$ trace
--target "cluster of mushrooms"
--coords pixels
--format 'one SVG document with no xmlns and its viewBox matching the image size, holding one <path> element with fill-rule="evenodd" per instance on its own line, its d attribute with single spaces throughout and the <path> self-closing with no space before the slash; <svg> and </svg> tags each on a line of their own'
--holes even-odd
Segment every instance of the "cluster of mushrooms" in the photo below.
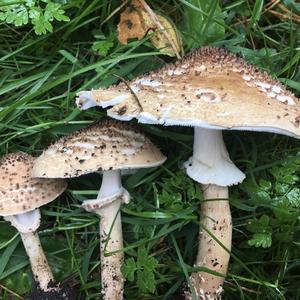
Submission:
<svg viewBox="0 0 300 300">
<path fill-rule="evenodd" d="M 183 59 L 127 83 L 121 83 L 110 88 L 78 92 L 76 103 L 81 110 L 97 106 L 107 109 L 108 116 L 119 121 L 109 120 L 97 123 L 61 139 L 45 150 L 41 156 L 35 159 L 24 153 L 7 154 L 0 162 L 3 182 L 0 188 L 0 212 L 20 233 L 29 258 L 36 281 L 42 290 L 59 290 L 59 285 L 54 285 L 54 280 L 36 233 L 40 217 L 38 207 L 53 200 L 66 189 L 65 178 L 77 177 L 92 172 L 101 172 L 103 176 L 97 199 L 84 201 L 82 205 L 83 209 L 100 215 L 101 284 L 103 300 L 123 300 L 124 279 L 121 270 L 123 259 L 123 242 L 120 209 L 121 204 L 130 202 L 130 194 L 122 187 L 121 178 L 124 171 L 141 168 L 155 167 L 163 164 L 166 158 L 135 126 L 124 122 L 135 118 L 141 123 L 171 126 L 194 126 L 194 142 L 193 155 L 184 165 L 188 176 L 200 184 L 203 191 L 204 199 L 201 203 L 198 250 L 195 266 L 209 270 L 191 273 L 192 288 L 184 294 L 186 299 L 220 299 L 223 290 L 222 285 L 227 272 L 231 248 L 232 225 L 228 191 L 228 187 L 242 182 L 246 176 L 231 161 L 222 137 L 222 130 L 245 130 L 277 133 L 300 138 L 300 101 L 279 82 L 256 68 L 246 63 L 243 59 L 220 48 L 206 47 L 194 51 Z"/>
</svg>

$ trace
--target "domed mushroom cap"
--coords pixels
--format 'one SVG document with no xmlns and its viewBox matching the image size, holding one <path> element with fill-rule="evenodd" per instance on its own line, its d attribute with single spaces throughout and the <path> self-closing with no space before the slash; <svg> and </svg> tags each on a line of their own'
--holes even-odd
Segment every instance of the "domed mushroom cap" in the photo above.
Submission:
<svg viewBox="0 0 300 300">
<path fill-rule="evenodd" d="M 124 83 L 105 89 L 93 90 L 89 92 L 85 91 L 79 93 L 76 102 L 79 108 L 85 109 L 97 105 L 104 107 L 114 106 L 108 110 L 108 116 L 121 120 L 128 120 L 136 118 L 143 123 L 189 126 L 197 126 L 207 128 L 264 131 L 284 134 L 296 137 L 300 137 L 300 101 L 279 82 L 256 68 L 246 63 L 243 59 L 220 48 L 212 48 L 208 47 L 197 50 L 176 63 L 167 65 L 163 68 L 130 82 L 131 92 Z"/>
<path fill-rule="evenodd" d="M 166 157 L 162 155 L 158 148 L 151 143 L 149 139 L 139 132 L 136 127 L 116 121 L 110 120 L 94 124 L 59 140 L 45 150 L 41 156 L 37 158 L 33 169 L 33 173 L 35 177 L 63 178 L 76 177 L 85 174 L 97 171 L 116 170 L 132 169 L 154 167 L 160 165 L 165 161 Z"/>
<path fill-rule="evenodd" d="M 15 215 L 33 210 L 52 201 L 60 195 L 66 188 L 66 182 L 59 179 L 44 179 L 32 178 L 31 175 L 34 159 L 33 157 L 25 153 L 19 152 L 5 155 L 0 159 L 0 216 L 6 216 Z"/>
</svg>

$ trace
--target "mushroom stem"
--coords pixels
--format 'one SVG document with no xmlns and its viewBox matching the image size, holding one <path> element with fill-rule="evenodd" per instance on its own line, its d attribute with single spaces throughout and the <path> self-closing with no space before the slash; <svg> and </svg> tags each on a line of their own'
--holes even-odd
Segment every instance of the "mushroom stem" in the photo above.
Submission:
<svg viewBox="0 0 300 300">
<path fill-rule="evenodd" d="M 38 283 L 39 287 L 42 291 L 48 291 L 53 289 L 54 278 L 45 255 L 42 248 L 38 234 L 36 232 L 32 232 L 24 233 L 20 232 L 21 237 L 27 254 L 29 258 L 31 266 L 35 281 Z"/>
<path fill-rule="evenodd" d="M 30 263 L 34 278 L 39 287 L 43 291 L 47 291 L 55 289 L 52 286 L 54 282 L 54 278 L 50 268 L 46 257 L 44 253 L 37 233 L 36 232 L 40 224 L 40 213 L 39 209 L 36 209 L 22 214 L 11 216 L 7 216 L 4 218 L 12 224 L 19 232 L 26 252 L 29 258 Z"/>
<path fill-rule="evenodd" d="M 219 299 L 223 289 L 222 288 L 223 282 L 226 275 L 230 256 L 232 232 L 232 225 L 230 208 L 228 198 L 228 188 L 210 184 L 211 185 L 202 185 L 203 192 L 205 201 L 202 202 L 201 207 L 201 215 L 198 252 L 196 262 L 196 266 L 207 268 L 223 275 L 223 277 L 213 275 L 204 271 L 202 272 L 192 273 L 191 280 L 199 299 Z M 217 239 L 222 245 L 222 246 L 216 241 Z M 227 249 L 226 251 L 223 247 Z"/>
<path fill-rule="evenodd" d="M 193 156 L 186 162 L 185 166 L 187 169 L 187 174 L 193 179 L 202 184 L 213 184 L 221 186 L 230 186 L 241 182 L 245 177 L 244 173 L 239 170 L 230 159 L 228 152 L 224 143 L 221 130 L 203 129 L 205 128 L 195 127 L 194 132 L 194 137 Z"/>
<path fill-rule="evenodd" d="M 121 175 L 119 170 L 115 170 L 111 171 L 104 171 L 103 174 L 101 187 L 98 194 L 97 199 L 100 199 L 112 196 L 116 194 L 120 191 L 122 187 L 121 180 Z"/>
<path fill-rule="evenodd" d="M 122 223 L 121 225 L 120 207 L 122 200 L 122 193 L 119 198 L 94 211 L 100 216 L 100 243 L 101 265 L 101 279 L 103 299 L 106 300 L 119 300 L 123 299 L 123 295 L 124 279 L 121 270 L 122 262 L 123 264 L 124 255 L 122 251 L 123 246 Z M 98 196 L 99 200 L 110 197 L 110 196 L 115 197 L 116 194 L 122 192 L 121 177 L 120 171 L 104 171 L 102 183 Z"/>
<path fill-rule="evenodd" d="M 234 164 L 230 159 L 223 140 L 221 131 L 196 127 L 195 130 L 193 157 L 185 164 L 189 176 L 202 185 L 205 201 L 201 205 L 201 214 L 198 254 L 197 255 L 196 266 L 204 267 L 225 275 L 223 277 L 212 275 L 206 272 L 193 273 L 191 277 L 195 290 L 201 299 L 219 299 L 222 291 L 222 286 L 227 269 L 230 256 L 232 231 L 231 214 L 228 200 L 228 186 L 241 182 L 246 177 Z M 223 247 L 215 240 L 216 238 L 223 246 Z M 187 299 L 190 299 L 190 295 L 187 295 Z M 210 232 L 214 238 L 209 234 Z"/>
</svg>

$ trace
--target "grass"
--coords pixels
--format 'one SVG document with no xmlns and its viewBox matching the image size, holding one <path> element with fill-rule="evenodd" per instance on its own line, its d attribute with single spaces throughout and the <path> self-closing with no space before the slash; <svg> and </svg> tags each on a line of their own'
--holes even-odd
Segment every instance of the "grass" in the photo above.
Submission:
<svg viewBox="0 0 300 300">
<path fill-rule="evenodd" d="M 118 14 L 111 14 L 122 2 L 103 0 L 67 0 L 62 2 L 70 22 L 53 22 L 53 32 L 38 37 L 30 25 L 18 27 L 2 22 L 0 29 L 0 137 L 1 153 L 23 151 L 37 156 L 48 145 L 60 137 L 105 117 L 105 111 L 94 109 L 82 112 L 75 108 L 74 99 L 76 91 L 115 84 L 119 80 L 114 74 L 130 79 L 175 59 L 159 54 L 147 38 L 124 45 L 118 43 L 116 33 Z M 226 282 L 224 299 L 300 299 L 300 227 L 299 142 L 283 136 L 259 133 L 226 132 L 225 137 L 232 159 L 247 175 L 247 181 L 231 189 L 231 204 L 233 216 L 233 247 L 230 267 Z M 161 168 L 139 172 L 124 179 L 123 183 L 132 195 L 132 202 L 121 210 L 124 229 L 127 278 L 125 299 L 179 299 L 179 291 L 193 268 L 198 228 L 198 203 L 202 196 L 199 186 L 190 180 L 181 169 L 182 164 L 192 153 L 192 131 L 188 128 L 166 127 L 142 125 L 143 129 L 168 157 L 168 161 Z M 271 2 L 256 1 L 148 0 L 149 6 L 172 19 L 182 36 L 185 53 L 192 48 L 210 44 L 222 46 L 239 53 L 248 61 L 271 73 L 299 96 L 300 90 L 299 78 L 300 32 L 296 17 L 283 11 L 282 6 L 299 16 L 299 4 L 291 0 L 284 1 L 270 9 Z M 68 190 L 58 200 L 42 208 L 43 218 L 39 233 L 48 258 L 57 280 L 68 282 L 75 290 L 79 299 L 100 299 L 98 235 L 98 218 L 80 209 L 80 202 L 96 194 L 101 181 L 99 174 L 68 180 Z M 16 231 L 1 219 L 0 242 L 0 299 L 21 299 L 32 289 L 33 281 L 25 252 Z M 109 39 L 113 44 L 105 57 L 92 50 L 93 42 Z M 147 269 L 147 257 L 153 258 L 150 270 Z"/>
</svg>

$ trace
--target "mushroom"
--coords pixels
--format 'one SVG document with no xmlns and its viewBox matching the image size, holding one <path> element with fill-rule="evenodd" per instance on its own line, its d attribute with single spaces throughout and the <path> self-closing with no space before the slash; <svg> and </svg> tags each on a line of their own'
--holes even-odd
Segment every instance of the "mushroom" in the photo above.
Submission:
<svg viewBox="0 0 300 300">
<path fill-rule="evenodd" d="M 87 211 L 97 213 L 100 217 L 100 232 L 101 278 L 103 299 L 112 300 L 118 300 L 123 299 L 123 292 L 124 280 L 121 270 L 124 255 L 122 251 L 123 245 L 122 228 L 120 210 L 121 203 L 128 203 L 130 198 L 128 193 L 121 185 L 121 174 L 123 170 L 155 167 L 161 165 L 166 159 L 150 141 L 133 126 L 110 120 L 92 125 L 59 140 L 48 148 L 43 153 L 36 161 L 33 170 L 33 176 L 51 178 L 69 178 L 100 171 L 103 173 L 102 184 L 96 199 L 83 201 L 82 207 Z"/>
<path fill-rule="evenodd" d="M 205 200 L 216 200 L 202 202 L 198 253 L 196 261 L 196 266 L 206 267 L 218 273 L 222 276 L 217 276 L 204 272 L 192 273 L 192 281 L 198 297 L 213 299 L 218 299 L 222 291 L 222 286 L 230 257 L 232 229 L 230 209 L 228 199 L 228 187 L 242 182 L 245 176 L 233 163 L 230 159 L 222 137 L 222 130 L 242 130 L 272 132 L 299 138 L 300 134 L 300 107 L 299 100 L 278 81 L 272 78 L 265 73 L 246 63 L 243 59 L 220 48 L 206 47 L 194 51 L 183 59 L 131 81 L 126 86 L 123 82 L 110 88 L 78 92 L 76 102 L 77 106 L 82 109 L 87 109 L 94 106 L 100 106 L 104 108 L 112 106 L 107 113 L 110 117 L 124 121 L 128 121 L 135 118 L 142 123 L 167 125 L 194 126 L 194 142 L 193 155 L 185 164 L 188 176 L 201 184 Z"/>
<path fill-rule="evenodd" d="M 55 285 L 54 278 L 44 253 L 38 236 L 36 232 L 40 224 L 40 214 L 39 207 L 48 203 L 55 199 L 66 189 L 66 185 L 65 181 L 57 179 L 42 179 L 32 178 L 31 174 L 34 158 L 26 153 L 19 152 L 5 155 L 0 159 L 0 214 L 6 220 L 10 222 L 19 232 L 27 254 L 29 258 L 34 278 L 42 294 L 45 293 L 45 298 L 48 293 L 52 295 L 59 294 L 60 287 Z"/>
</svg>

